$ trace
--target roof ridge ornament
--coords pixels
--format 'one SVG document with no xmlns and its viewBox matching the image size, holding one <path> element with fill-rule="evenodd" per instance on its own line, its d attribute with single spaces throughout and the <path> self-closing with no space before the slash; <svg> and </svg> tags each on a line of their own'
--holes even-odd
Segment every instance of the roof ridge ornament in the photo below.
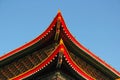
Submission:
<svg viewBox="0 0 120 80">
<path fill-rule="evenodd" d="M 54 39 L 56 43 L 57 42 L 58 42 L 60 34 L 61 21 L 61 17 L 59 16 L 58 16 L 56 24 L 56 31 Z"/>
<path fill-rule="evenodd" d="M 58 13 L 61 13 L 61 11 L 62 10 L 58 9 Z"/>
<path fill-rule="evenodd" d="M 60 68 L 61 67 L 63 60 L 64 48 L 62 47 L 60 47 L 58 57 L 57 66 L 55 67 Z M 60 39 L 59 45 L 62 46 L 60 45 L 64 44 L 62 39 Z"/>
<path fill-rule="evenodd" d="M 61 38 L 59 44 L 62 45 L 60 44 L 64 44 L 62 39 Z"/>
</svg>

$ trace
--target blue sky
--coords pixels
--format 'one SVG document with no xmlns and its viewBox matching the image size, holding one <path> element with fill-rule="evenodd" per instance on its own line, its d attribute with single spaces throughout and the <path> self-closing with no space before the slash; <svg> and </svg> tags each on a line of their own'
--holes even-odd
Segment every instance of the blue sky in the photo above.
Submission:
<svg viewBox="0 0 120 80">
<path fill-rule="evenodd" d="M 113 67 L 119 71 L 120 71 L 120 20 L 120 0 L 53 0 L 25 0 L 0 0 L 0 51 L 0 56 L 1 56 L 10 51 L 20 46 L 33 39 L 43 32 L 49 25 L 56 15 L 59 8 L 61 11 L 67 26 L 72 34 L 76 37 L 77 40 L 91 51 L 102 59 Z"/>
</svg>

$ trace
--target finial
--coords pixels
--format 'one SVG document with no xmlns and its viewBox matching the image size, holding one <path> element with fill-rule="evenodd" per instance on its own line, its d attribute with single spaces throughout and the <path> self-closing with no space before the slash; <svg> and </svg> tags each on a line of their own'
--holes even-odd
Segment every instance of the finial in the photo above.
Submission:
<svg viewBox="0 0 120 80">
<path fill-rule="evenodd" d="M 64 45 L 64 43 L 62 39 L 60 39 L 59 45 Z M 60 51 L 62 51 L 63 53 L 64 49 L 63 46 L 62 48 L 61 46 Z"/>
<path fill-rule="evenodd" d="M 59 20 L 61 20 L 61 16 L 59 14 L 58 19 Z M 60 9 L 58 9 L 58 13 L 61 13 Z"/>
<path fill-rule="evenodd" d="M 63 40 L 61 38 L 60 41 L 59 45 L 60 43 L 60 45 L 63 44 Z"/>
<path fill-rule="evenodd" d="M 58 11 L 59 14 L 61 12 L 59 8 Z"/>
</svg>

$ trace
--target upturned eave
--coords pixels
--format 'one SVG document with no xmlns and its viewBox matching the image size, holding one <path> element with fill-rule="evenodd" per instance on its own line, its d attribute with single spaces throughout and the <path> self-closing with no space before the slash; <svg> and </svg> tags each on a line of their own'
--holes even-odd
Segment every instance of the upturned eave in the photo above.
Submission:
<svg viewBox="0 0 120 80">
<path fill-rule="evenodd" d="M 11 58 L 15 58 L 15 55 L 20 55 L 21 53 L 21 51 L 26 51 L 28 48 L 28 50 L 32 48 L 31 47 L 35 45 L 39 42 L 42 43 L 42 40 L 44 40 L 48 34 L 52 31 L 55 26 L 58 19 L 59 19 L 61 23 L 61 27 L 63 30 L 65 34 L 65 38 L 66 36 L 68 40 L 69 38 L 70 45 L 72 42 L 73 46 L 75 45 L 80 50 L 84 51 L 84 54 L 89 56 L 89 60 L 93 59 L 92 60 L 97 62 L 93 64 L 100 63 L 98 66 L 101 66 L 102 65 L 104 69 L 108 68 L 106 69 L 110 72 L 112 72 L 119 77 L 120 77 L 120 73 L 105 62 L 101 59 L 98 57 L 93 53 L 86 48 L 73 37 L 69 30 L 68 30 L 64 20 L 60 11 L 59 11 L 48 28 L 40 35 L 36 38 L 22 46 L 12 51 L 7 53 L 4 55 L 0 57 L 0 64 L 3 60 L 4 61 L 8 59 L 9 60 Z M 39 68 L 37 67 L 31 70 L 26 72 L 24 75 L 26 76 L 27 75 L 28 77 L 28 73 L 30 76 L 30 72 L 32 75 L 32 71 L 34 73 L 36 71 L 40 69 L 45 65 L 41 64 L 40 63 Z M 50 61 L 50 59 L 52 59 L 59 50 L 59 48 L 56 48 L 58 49 L 54 52 L 53 53 L 52 57 L 47 59 L 49 59 L 49 61 L 46 61 L 46 63 Z M 68 56 L 68 58 L 71 56 L 66 55 L 67 53 L 67 51 L 64 46 L 63 47 L 65 50 L 64 55 Z M 80 74 L 84 76 L 83 74 L 79 72 Z M 43 63 L 45 63 L 44 61 Z"/>
</svg>

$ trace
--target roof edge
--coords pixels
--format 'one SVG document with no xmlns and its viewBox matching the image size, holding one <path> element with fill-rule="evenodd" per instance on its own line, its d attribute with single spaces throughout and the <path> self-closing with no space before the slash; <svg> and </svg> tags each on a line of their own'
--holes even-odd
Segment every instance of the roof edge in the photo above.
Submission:
<svg viewBox="0 0 120 80">
<path fill-rule="evenodd" d="M 72 60 L 69 55 L 67 50 L 66 49 L 64 44 L 62 40 L 61 40 L 59 44 L 49 57 L 44 60 L 44 61 L 33 68 L 28 71 L 24 72 L 24 73 L 10 79 L 11 80 L 15 80 L 24 79 L 34 74 L 34 73 L 39 71 L 40 70 L 41 70 L 49 64 L 59 52 L 60 51 L 62 50 L 63 53 L 65 58 L 66 58 L 66 59 L 68 63 L 72 68 L 73 70 L 84 78 L 88 80 L 95 80 L 95 79 L 86 73 L 77 66 Z"/>
<path fill-rule="evenodd" d="M 74 38 L 67 28 L 66 24 L 65 24 L 64 20 L 60 11 L 58 11 L 57 15 L 55 17 L 52 22 L 46 30 L 40 35 L 36 38 L 29 42 L 18 48 L 14 50 L 9 52 L 6 54 L 2 56 L 0 56 L 0 61 L 1 61 L 19 52 L 22 50 L 23 50 L 31 46 L 32 45 L 33 45 L 39 41 L 43 38 L 44 38 L 44 37 L 54 26 L 55 22 L 56 22 L 58 17 L 61 17 L 61 22 L 65 32 L 66 32 L 67 35 L 68 33 L 68 36 L 71 41 L 74 41 L 72 42 L 76 44 L 74 45 L 77 45 L 80 49 L 84 51 L 89 55 L 95 59 L 95 60 L 99 62 L 107 68 L 112 72 L 119 76 L 120 78 L 120 72 L 119 72 L 112 67 L 106 63 L 101 59 L 94 54 L 82 45 Z"/>
<path fill-rule="evenodd" d="M 90 51 L 86 48 L 80 43 L 75 39 L 69 31 L 62 16 L 61 14 L 61 22 L 64 28 L 65 33 L 67 34 L 69 39 L 74 43 L 75 43 L 76 47 L 77 46 L 82 50 L 92 57 L 97 61 L 99 62 L 111 71 L 120 77 L 120 72 L 119 72 L 108 64 L 101 59 Z"/>
<path fill-rule="evenodd" d="M 9 52 L 1 56 L 0 57 L 0 61 L 1 61 L 19 52 L 22 50 L 23 50 L 33 45 L 43 38 L 45 37 L 43 36 L 46 36 L 48 32 L 49 34 L 50 29 L 51 31 L 52 29 L 53 28 L 55 23 L 57 20 L 58 16 L 62 15 L 61 14 L 61 12 L 59 10 L 57 14 L 47 29 L 40 35 L 34 39 L 27 43 Z"/>
</svg>

